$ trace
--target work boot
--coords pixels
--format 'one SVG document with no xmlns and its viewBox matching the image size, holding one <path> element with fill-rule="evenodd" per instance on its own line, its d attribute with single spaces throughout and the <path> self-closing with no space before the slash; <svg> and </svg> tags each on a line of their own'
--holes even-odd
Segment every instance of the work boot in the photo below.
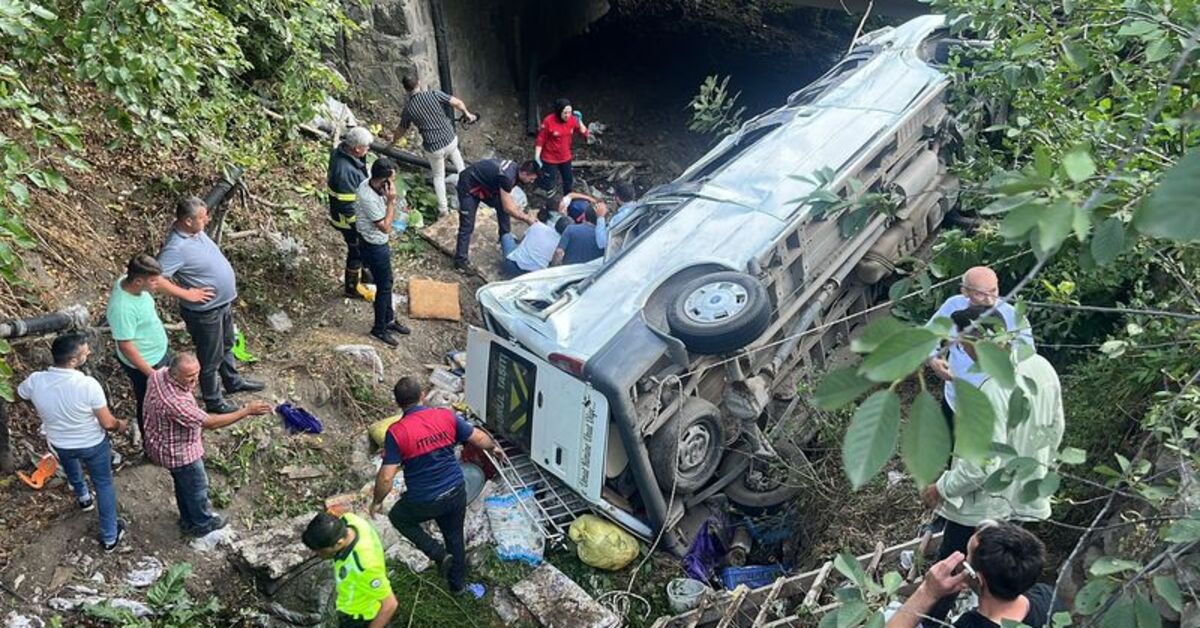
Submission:
<svg viewBox="0 0 1200 628">
<path fill-rule="evenodd" d="M 370 271 L 368 267 L 362 267 L 360 270 L 360 275 L 359 282 L 367 284 L 374 284 L 375 282 L 373 276 Z"/>
<path fill-rule="evenodd" d="M 260 392 L 266 388 L 266 384 L 263 382 L 247 378 L 243 378 L 239 383 L 232 387 L 226 389 L 227 394 L 233 394 L 245 392 Z"/>
<path fill-rule="evenodd" d="M 388 322 L 387 329 L 393 331 L 402 335 L 409 335 L 411 332 L 410 328 L 396 321 Z"/>
<path fill-rule="evenodd" d="M 399 346 L 399 342 L 390 330 L 386 329 L 381 333 L 371 332 L 370 335 L 387 345 L 394 348 Z"/>
<path fill-rule="evenodd" d="M 357 299 L 362 298 L 357 289 L 357 287 L 360 281 L 361 269 L 351 269 L 347 268 L 344 274 L 344 293 L 347 298 Z"/>
</svg>

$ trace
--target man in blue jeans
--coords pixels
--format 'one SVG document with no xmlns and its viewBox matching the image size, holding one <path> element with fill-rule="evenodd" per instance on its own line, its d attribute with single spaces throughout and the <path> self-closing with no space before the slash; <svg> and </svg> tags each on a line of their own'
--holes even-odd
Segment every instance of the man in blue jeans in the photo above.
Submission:
<svg viewBox="0 0 1200 628">
<path fill-rule="evenodd" d="M 203 463 L 202 430 L 217 429 L 233 424 L 251 415 L 263 415 L 272 412 L 272 406 L 264 402 L 254 401 L 229 413 L 209 414 L 200 408 L 193 393 L 201 372 L 199 361 L 194 354 L 183 352 L 172 356 L 169 366 L 154 371 L 149 378 L 144 408 L 145 435 L 144 448 L 151 461 L 168 469 L 172 476 L 180 516 L 179 526 L 186 535 L 200 537 L 227 525 L 225 518 L 212 512 L 208 494 L 208 479 Z"/>
<path fill-rule="evenodd" d="M 111 443 L 106 431 L 125 431 L 128 422 L 115 418 L 109 410 L 103 390 L 98 381 L 78 370 L 89 358 L 91 351 L 84 334 L 70 333 L 56 337 L 50 349 L 55 366 L 31 375 L 18 386 L 18 393 L 21 398 L 33 402 L 49 442 L 64 469 L 81 510 L 90 511 L 99 506 L 100 542 L 104 552 L 111 552 L 117 548 L 125 533 L 124 523 L 118 521 L 116 495 L 113 477 Z M 83 477 L 82 466 L 86 466 L 95 489 L 94 499 Z"/>
<path fill-rule="evenodd" d="M 370 335 L 391 347 L 397 347 L 399 342 L 392 332 L 407 336 L 410 332 L 409 328 L 395 320 L 392 295 L 393 287 L 393 278 L 389 240 L 393 225 L 398 197 L 394 182 L 397 166 L 393 160 L 383 157 L 372 163 L 371 177 L 363 181 L 356 190 L 355 211 L 355 226 L 359 235 L 359 249 L 362 260 L 374 278 L 376 289 L 374 300 L 374 318 Z"/>
<path fill-rule="evenodd" d="M 432 561 L 444 567 L 451 591 L 457 593 L 465 589 L 466 562 L 464 532 L 463 528 L 467 503 L 464 476 L 455 452 L 455 445 L 468 442 L 503 458 L 503 450 L 486 432 L 473 426 L 450 408 L 430 408 L 423 405 L 424 393 L 417 378 L 404 376 L 394 386 L 394 397 L 404 416 L 389 427 L 385 436 L 383 460 L 376 479 L 373 502 L 368 511 L 373 517 L 379 513 L 383 502 L 392 489 L 395 474 L 403 464 L 406 491 L 391 509 L 388 516 L 394 527 Z M 422 529 L 421 523 L 435 520 L 445 542 L 444 548 Z"/>
</svg>

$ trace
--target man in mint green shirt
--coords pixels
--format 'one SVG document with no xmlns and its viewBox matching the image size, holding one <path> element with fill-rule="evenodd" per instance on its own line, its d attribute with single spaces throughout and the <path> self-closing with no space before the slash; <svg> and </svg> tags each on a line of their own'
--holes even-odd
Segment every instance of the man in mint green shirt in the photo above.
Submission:
<svg viewBox="0 0 1200 628">
<path fill-rule="evenodd" d="M 134 256 L 127 265 L 127 273 L 115 283 L 110 296 L 106 317 L 117 346 L 117 357 L 132 384 L 137 410 L 138 440 L 143 433 L 143 405 L 148 378 L 156 369 L 168 365 L 168 340 L 165 329 L 157 313 L 152 293 L 158 285 L 162 272 L 159 262 L 152 256 L 141 253 Z"/>
</svg>

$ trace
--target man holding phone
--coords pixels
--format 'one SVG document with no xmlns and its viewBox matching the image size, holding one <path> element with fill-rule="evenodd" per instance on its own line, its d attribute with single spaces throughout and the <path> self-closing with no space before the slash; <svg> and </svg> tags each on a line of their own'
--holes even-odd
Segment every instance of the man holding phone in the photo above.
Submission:
<svg viewBox="0 0 1200 628">
<path fill-rule="evenodd" d="M 374 300 L 374 320 L 370 335 L 391 347 L 396 347 L 399 343 L 393 332 L 405 335 L 410 333 L 409 328 L 395 321 L 392 296 L 393 278 L 391 265 L 389 239 L 396 210 L 397 194 L 394 184 L 396 165 L 391 158 L 381 157 L 373 163 L 370 177 L 362 182 L 356 192 L 355 211 L 356 216 L 355 225 L 360 237 L 360 253 L 364 263 L 374 278 L 376 289 Z"/>
</svg>

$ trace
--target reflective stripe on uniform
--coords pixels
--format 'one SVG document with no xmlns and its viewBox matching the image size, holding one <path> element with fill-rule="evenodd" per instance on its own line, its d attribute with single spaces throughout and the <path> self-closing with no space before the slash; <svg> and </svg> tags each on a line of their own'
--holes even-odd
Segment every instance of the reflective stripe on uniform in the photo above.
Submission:
<svg viewBox="0 0 1200 628">
<path fill-rule="evenodd" d="M 331 219 L 331 223 L 335 228 L 342 229 L 351 229 L 356 221 L 356 215 L 352 214 L 348 215 L 343 214 L 339 214 L 338 219 L 336 220 Z"/>
<path fill-rule="evenodd" d="M 374 619 L 381 607 L 383 599 L 393 592 L 387 578 L 382 542 L 370 523 L 355 515 L 348 513 L 342 519 L 357 532 L 357 540 L 349 556 L 343 559 L 334 561 L 335 579 L 338 593 L 336 607 L 339 612 L 354 618 L 368 620 Z"/>
<path fill-rule="evenodd" d="M 345 202 L 352 202 L 356 201 L 357 197 L 355 192 L 341 193 L 335 190 L 331 189 L 330 192 L 331 196 L 337 200 Z"/>
</svg>

